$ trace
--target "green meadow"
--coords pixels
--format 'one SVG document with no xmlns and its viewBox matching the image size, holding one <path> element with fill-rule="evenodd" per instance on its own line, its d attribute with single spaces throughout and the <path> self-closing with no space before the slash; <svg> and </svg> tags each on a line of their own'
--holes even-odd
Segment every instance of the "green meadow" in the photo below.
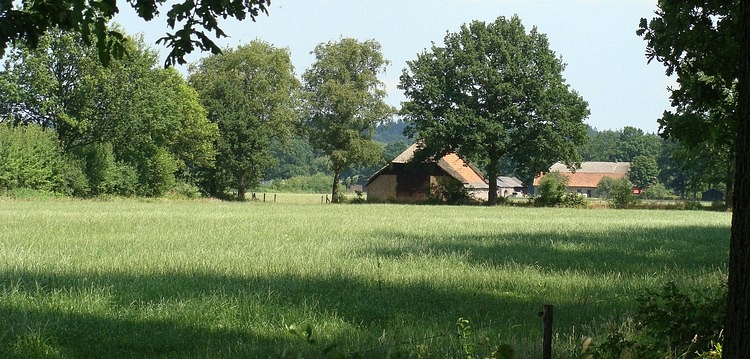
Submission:
<svg viewBox="0 0 750 359">
<path fill-rule="evenodd" d="M 466 357 L 467 348 L 483 356 L 502 343 L 514 346 L 517 358 L 541 358 L 542 320 L 538 315 L 545 303 L 554 305 L 554 357 L 572 358 L 586 336 L 598 339 L 635 309 L 638 294 L 673 281 L 686 290 L 715 290 L 726 273 L 731 214 L 699 211 L 609 210 L 506 207 L 466 207 L 390 205 L 322 205 L 319 195 L 293 197 L 280 195 L 275 204 L 269 194 L 265 202 L 157 201 L 0 200 L 0 358 L 169 358 Z M 457 331 L 457 320 L 468 320 L 471 330 Z"/>
</svg>

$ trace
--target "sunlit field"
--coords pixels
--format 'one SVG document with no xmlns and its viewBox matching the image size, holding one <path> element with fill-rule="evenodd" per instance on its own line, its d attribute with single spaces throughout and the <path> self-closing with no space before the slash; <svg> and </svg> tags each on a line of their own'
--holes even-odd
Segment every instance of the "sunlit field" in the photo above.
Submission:
<svg viewBox="0 0 750 359">
<path fill-rule="evenodd" d="M 544 304 L 554 305 L 555 357 L 571 358 L 584 337 L 603 335 L 602 330 L 635 308 L 637 294 L 675 280 L 683 289 L 713 287 L 726 275 L 731 214 L 714 212 L 498 207 L 450 207 L 391 205 L 325 205 L 319 195 L 307 195 L 293 201 L 289 197 L 266 195 L 266 201 L 231 203 L 212 201 L 154 201 L 0 200 L 0 358 L 157 358 L 400 357 L 456 357 L 464 353 L 469 340 L 478 356 L 503 343 L 514 346 L 517 358 L 541 358 L 542 322 L 538 314 Z M 471 325 L 471 336 L 458 336 L 456 323 L 461 317 Z"/>
</svg>

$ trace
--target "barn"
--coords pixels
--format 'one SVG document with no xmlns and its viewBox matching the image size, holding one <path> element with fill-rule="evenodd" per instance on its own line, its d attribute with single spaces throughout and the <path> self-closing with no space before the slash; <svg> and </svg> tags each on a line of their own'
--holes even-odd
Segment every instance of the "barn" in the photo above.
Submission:
<svg viewBox="0 0 750 359">
<path fill-rule="evenodd" d="M 600 181 L 605 177 L 616 179 L 627 177 L 630 167 L 630 163 L 626 162 L 583 162 L 580 167 L 573 172 L 564 163 L 558 162 L 551 167 L 549 172 L 559 172 L 568 178 L 567 188 L 568 192 L 585 194 L 588 197 L 600 197 L 596 189 Z M 544 175 L 539 175 L 534 180 L 534 187 L 538 187 L 539 181 Z"/>
<path fill-rule="evenodd" d="M 480 200 L 487 200 L 488 196 L 489 185 L 479 170 L 456 154 L 450 153 L 435 161 L 420 163 L 410 163 L 418 147 L 415 143 L 370 177 L 365 187 L 367 194 L 368 201 L 381 202 L 387 201 L 406 202 L 417 202 L 427 200 L 430 187 L 436 185 L 441 178 L 452 178 L 460 182 L 473 198 Z"/>
</svg>

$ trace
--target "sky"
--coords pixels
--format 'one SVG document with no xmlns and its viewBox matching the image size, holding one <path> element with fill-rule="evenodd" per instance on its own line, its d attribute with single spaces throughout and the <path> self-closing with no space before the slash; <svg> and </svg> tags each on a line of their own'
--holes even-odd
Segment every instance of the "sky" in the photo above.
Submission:
<svg viewBox="0 0 750 359">
<path fill-rule="evenodd" d="M 260 15 L 256 21 L 220 20 L 220 26 L 229 37 L 216 41 L 221 48 L 234 47 L 259 39 L 290 51 L 296 74 L 301 75 L 315 60 L 310 53 L 317 44 L 349 37 L 361 40 L 374 39 L 381 43 L 383 55 L 391 63 L 380 77 L 388 91 L 387 102 L 397 107 L 406 99 L 396 85 L 406 63 L 434 44 L 441 45 L 447 32 L 457 32 L 461 25 L 475 20 L 491 22 L 501 16 L 508 18 L 517 14 L 528 31 L 534 26 L 548 37 L 550 47 L 567 65 L 563 74 L 568 84 L 588 102 L 591 113 L 585 122 L 599 130 L 619 130 L 626 126 L 638 127 L 648 133 L 655 133 L 659 130 L 657 120 L 669 106 L 667 87 L 674 85 L 674 81 L 665 75 L 663 66 L 657 62 L 647 63 L 644 40 L 636 35 L 640 18 L 653 18 L 657 0 L 385 0 L 373 1 L 351 0 L 272 0 L 268 16 Z M 154 42 L 169 30 L 164 17 L 147 22 L 141 19 L 124 3 L 115 19 L 130 34 L 142 33 L 147 43 L 162 54 L 162 63 L 169 50 Z M 193 53 L 185 59 L 194 64 L 209 53 Z M 187 74 L 187 67 L 177 67 L 183 74 Z"/>
</svg>

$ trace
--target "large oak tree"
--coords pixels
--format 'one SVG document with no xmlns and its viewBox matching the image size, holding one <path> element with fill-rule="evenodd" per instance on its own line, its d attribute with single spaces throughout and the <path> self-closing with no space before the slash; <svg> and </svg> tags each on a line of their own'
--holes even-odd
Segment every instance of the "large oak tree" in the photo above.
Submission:
<svg viewBox="0 0 750 359">
<path fill-rule="evenodd" d="M 497 179 L 501 162 L 509 160 L 517 165 L 516 173 L 531 179 L 535 173 L 546 171 L 555 161 L 564 161 L 571 165 L 582 160 L 578 150 L 586 138 L 587 126 L 582 122 L 589 114 L 587 102 L 566 84 L 562 74 L 564 63 L 549 47 L 547 37 L 533 28 L 528 33 L 516 15 L 509 19 L 502 17 L 491 23 L 476 21 L 462 26 L 458 32 L 446 34 L 443 46 L 434 45 L 408 64 L 401 77 L 400 87 L 407 98 L 401 112 L 410 123 L 410 133 L 425 143 L 419 157 L 437 156 L 453 151 L 483 164 L 490 187 L 488 204 L 495 205 L 497 200 Z"/>
</svg>

